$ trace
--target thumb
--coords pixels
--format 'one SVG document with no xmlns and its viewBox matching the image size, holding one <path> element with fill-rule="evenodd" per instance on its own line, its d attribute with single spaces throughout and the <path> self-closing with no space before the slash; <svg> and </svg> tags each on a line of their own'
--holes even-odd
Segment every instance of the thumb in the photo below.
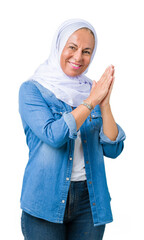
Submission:
<svg viewBox="0 0 144 240">
<path fill-rule="evenodd" d="M 91 90 L 93 90 L 96 85 L 96 81 L 94 79 L 93 82 Z"/>
</svg>

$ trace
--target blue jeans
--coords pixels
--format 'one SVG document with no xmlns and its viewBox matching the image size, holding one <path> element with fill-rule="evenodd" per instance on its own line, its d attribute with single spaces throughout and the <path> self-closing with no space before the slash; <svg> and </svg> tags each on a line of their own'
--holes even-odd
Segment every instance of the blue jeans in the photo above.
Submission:
<svg viewBox="0 0 144 240">
<path fill-rule="evenodd" d="M 105 225 L 98 226 L 94 227 L 92 217 L 88 191 L 86 181 L 80 181 L 78 182 L 71 182 L 68 195 L 63 224 L 55 223 L 50 222 L 45 220 L 34 217 L 23 211 L 22 213 L 21 222 L 22 231 L 25 240 L 102 240 L 105 228 Z"/>
</svg>

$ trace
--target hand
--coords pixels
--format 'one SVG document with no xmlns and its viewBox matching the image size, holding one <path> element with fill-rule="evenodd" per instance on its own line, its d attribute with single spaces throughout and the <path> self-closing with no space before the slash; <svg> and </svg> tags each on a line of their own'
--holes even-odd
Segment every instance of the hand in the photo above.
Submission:
<svg viewBox="0 0 144 240">
<path fill-rule="evenodd" d="M 93 83 L 92 88 L 89 96 L 86 100 L 92 104 L 94 108 L 97 104 L 103 104 L 100 106 L 103 106 L 109 102 L 109 100 L 112 89 L 113 84 L 112 83 L 114 79 L 114 66 L 111 65 L 106 69 L 104 73 L 100 79 L 97 83 L 94 80 Z"/>
<path fill-rule="evenodd" d="M 100 108 L 104 107 L 108 105 L 109 105 L 111 93 L 113 88 L 115 78 L 114 75 L 114 70 L 113 72 L 112 81 L 111 82 L 108 93 L 107 94 L 104 99 L 103 99 L 99 105 L 100 105 Z"/>
</svg>

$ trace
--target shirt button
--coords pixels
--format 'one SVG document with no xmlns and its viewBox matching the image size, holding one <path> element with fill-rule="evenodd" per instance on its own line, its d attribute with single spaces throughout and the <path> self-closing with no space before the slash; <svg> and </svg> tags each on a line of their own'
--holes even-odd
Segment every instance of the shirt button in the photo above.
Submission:
<svg viewBox="0 0 144 240">
<path fill-rule="evenodd" d="M 95 204 L 97 203 L 93 203 L 93 206 L 97 205 Z"/>
<path fill-rule="evenodd" d="M 89 184 L 92 184 L 92 181 L 89 181 Z"/>
<path fill-rule="evenodd" d="M 72 157 L 70 157 L 69 160 L 72 160 Z"/>
<path fill-rule="evenodd" d="M 85 140 L 82 142 L 87 143 L 87 141 Z"/>
<path fill-rule="evenodd" d="M 89 162 L 90 161 L 86 161 L 87 165 Z"/>
<path fill-rule="evenodd" d="M 62 200 L 62 203 L 65 203 L 65 200 Z"/>
<path fill-rule="evenodd" d="M 67 176 L 66 180 L 69 181 L 69 178 Z"/>
</svg>

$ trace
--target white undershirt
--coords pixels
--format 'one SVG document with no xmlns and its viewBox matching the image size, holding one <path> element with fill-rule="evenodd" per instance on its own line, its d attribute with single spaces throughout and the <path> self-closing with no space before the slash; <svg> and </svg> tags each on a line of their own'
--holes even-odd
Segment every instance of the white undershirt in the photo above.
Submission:
<svg viewBox="0 0 144 240">
<path fill-rule="evenodd" d="M 86 175 L 85 168 L 84 157 L 82 145 L 80 131 L 78 131 L 77 135 L 77 139 L 75 141 L 74 155 L 73 164 L 71 179 L 71 181 L 79 181 L 86 180 Z"/>
</svg>

